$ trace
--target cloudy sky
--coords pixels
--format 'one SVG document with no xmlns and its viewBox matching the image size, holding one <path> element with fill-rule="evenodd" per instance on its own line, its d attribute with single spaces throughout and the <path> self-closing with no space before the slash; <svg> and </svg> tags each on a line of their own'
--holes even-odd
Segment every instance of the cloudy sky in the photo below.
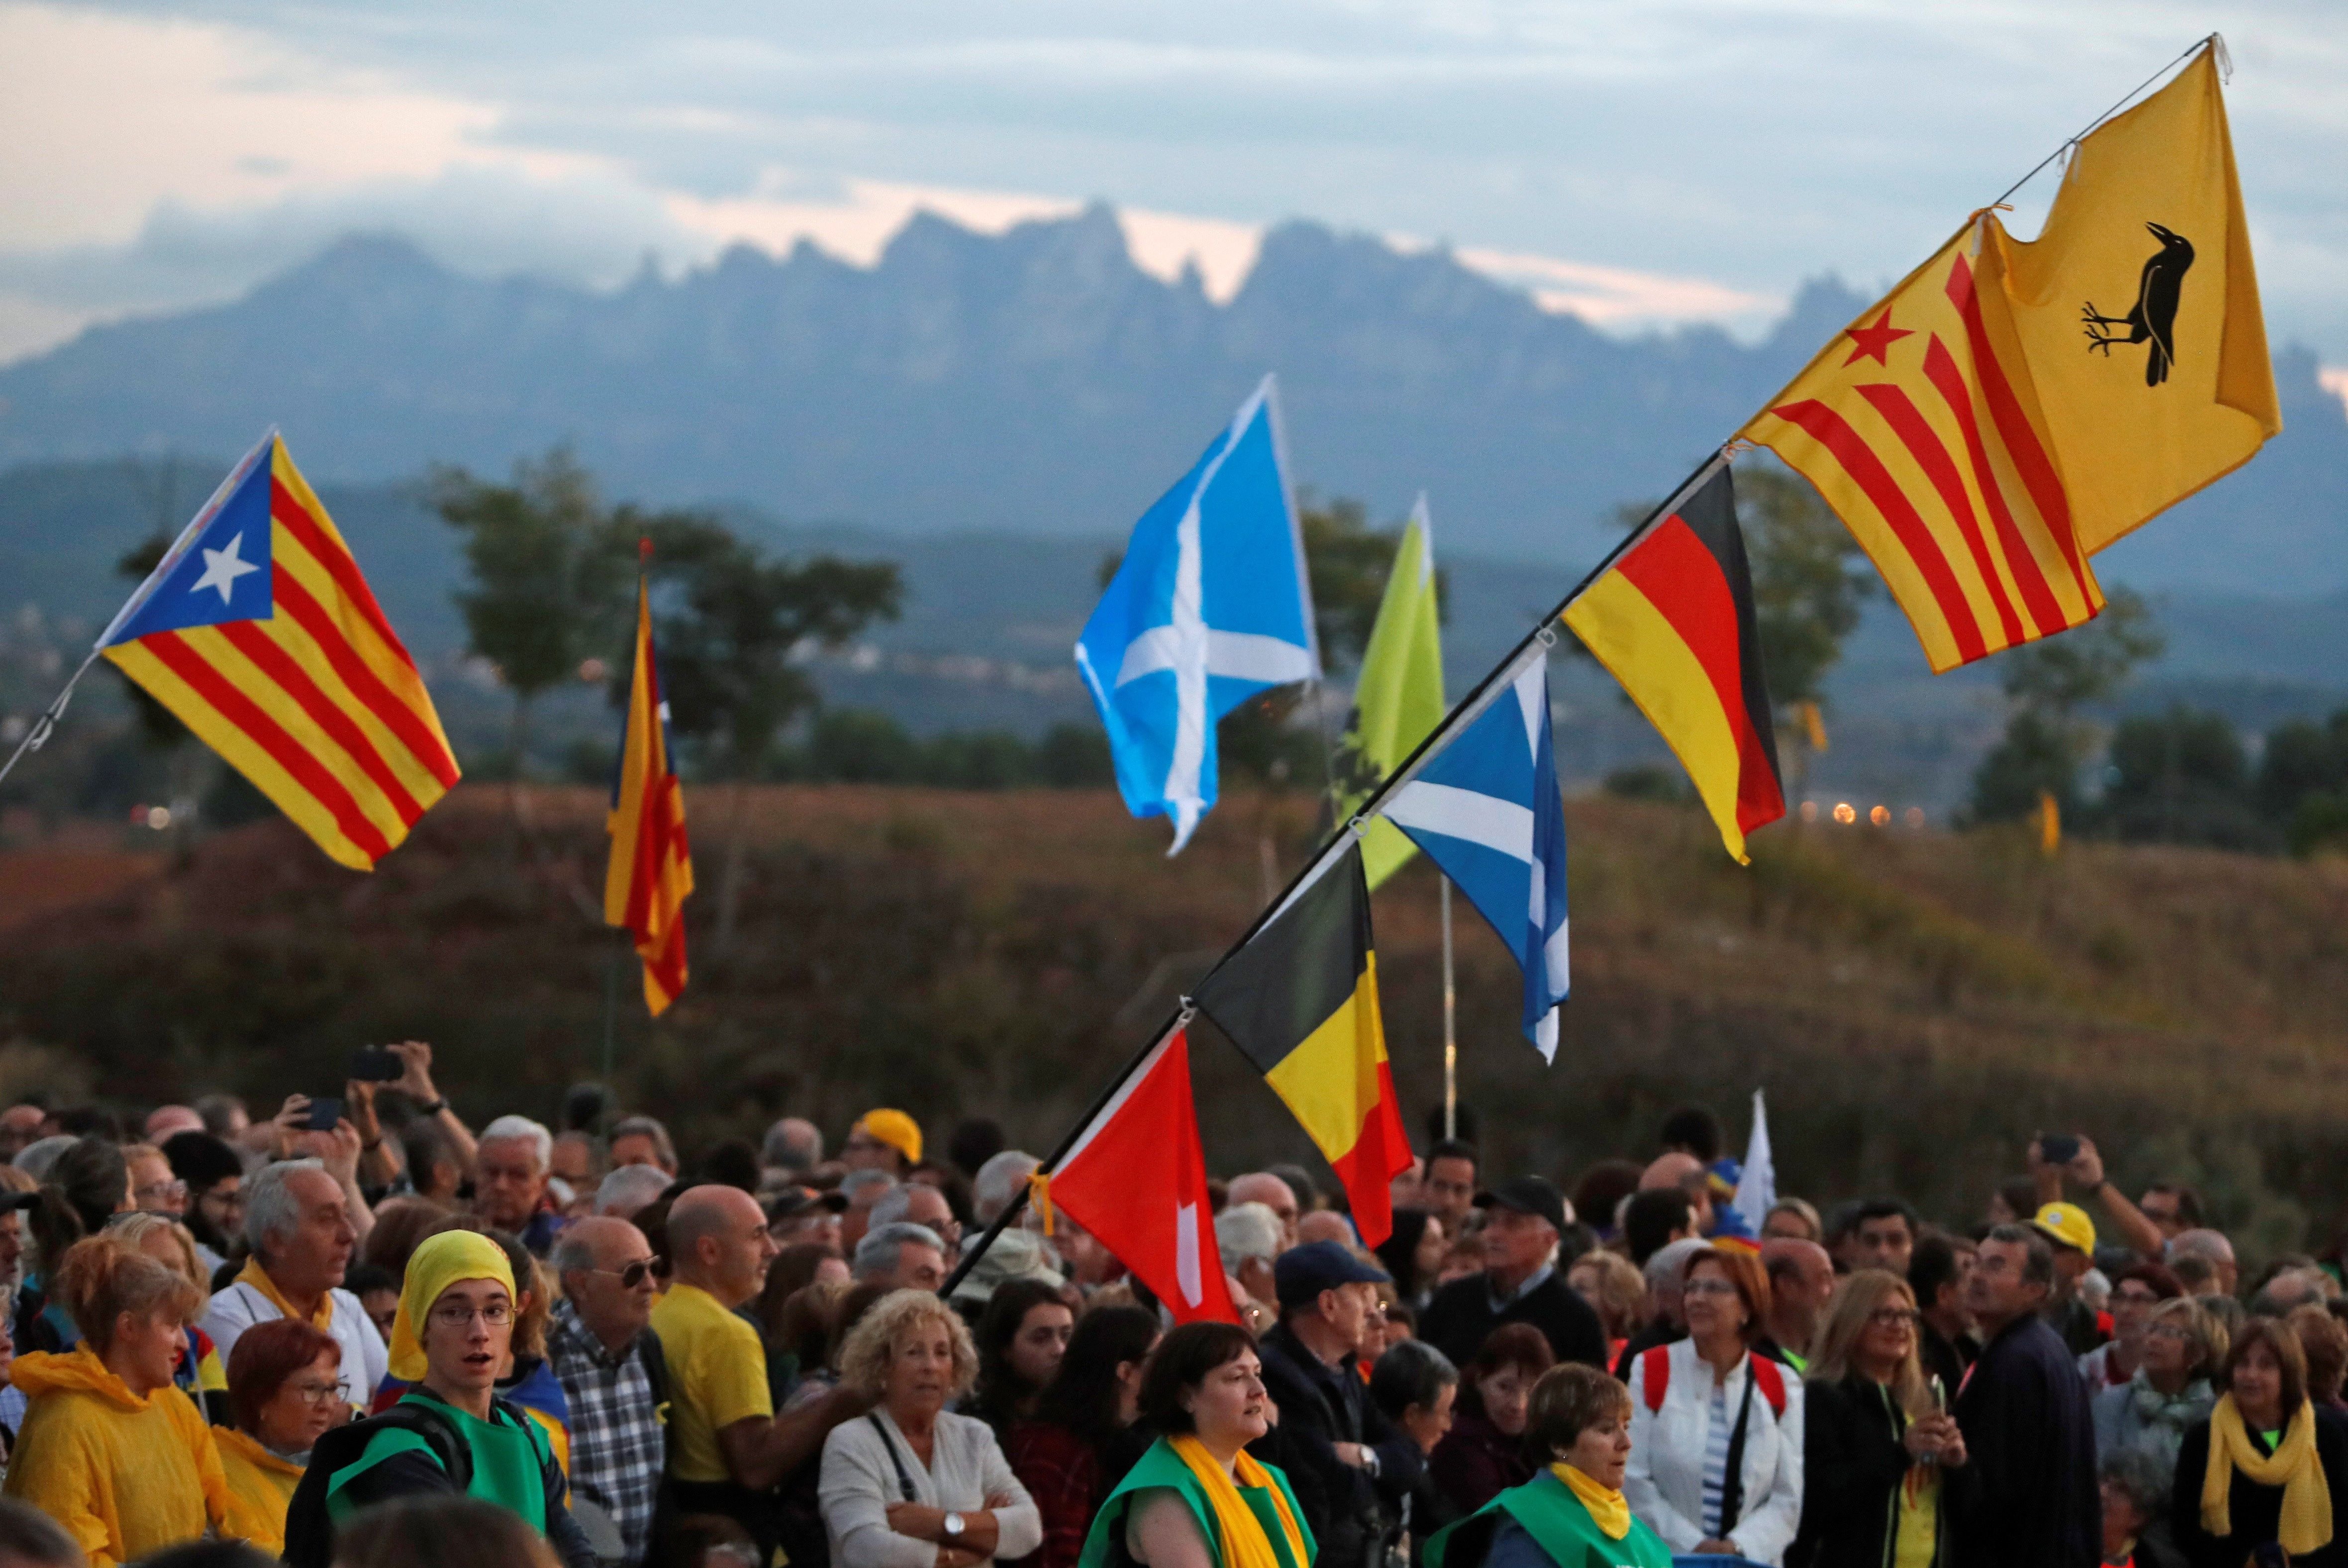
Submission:
<svg viewBox="0 0 2348 1568">
<path fill-rule="evenodd" d="M 1138 259 L 1169 276 L 1191 257 L 1219 293 L 1243 278 L 1262 225 L 1299 215 L 1414 244 L 1449 242 L 1466 260 L 1620 330 L 1702 319 L 1756 330 L 1805 277 L 1829 270 L 1863 284 L 1894 276 L 2087 120 L 2214 26 L 2236 65 L 2229 98 L 2272 333 L 2348 368 L 2348 28 L 2339 0 L 2188 5 L 2161 0 L 870 0 L 832 7 L 735 0 L 664 6 L 605 0 L 88 0 L 0 7 L 0 362 L 60 341 L 89 320 L 230 296 L 352 227 L 396 228 L 469 271 L 527 270 L 608 285 L 653 255 L 672 273 L 737 240 L 783 249 L 802 236 L 865 261 L 917 204 L 988 229 L 1103 197 L 1124 208 Z M 2053 183 L 2044 176 L 2016 200 L 2027 225 Z"/>
</svg>

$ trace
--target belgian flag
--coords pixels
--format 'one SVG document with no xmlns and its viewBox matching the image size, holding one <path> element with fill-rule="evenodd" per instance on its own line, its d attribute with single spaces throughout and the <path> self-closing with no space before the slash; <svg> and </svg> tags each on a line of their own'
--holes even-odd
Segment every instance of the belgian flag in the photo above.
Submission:
<svg viewBox="0 0 2348 1568">
<path fill-rule="evenodd" d="M 1262 1072 L 1340 1176 L 1364 1243 L 1375 1247 L 1391 1234 L 1390 1180 L 1412 1162 L 1383 1037 L 1366 882 L 1359 843 L 1354 842 L 1199 985 L 1192 1000 Z"/>
<path fill-rule="evenodd" d="M 1731 472 L 1725 464 L 1625 554 L 1563 614 L 1567 625 L 1617 679 L 1680 758 L 1734 857 L 1746 862 L 1745 835 L 1785 814 L 1769 701 L 1764 679 L 1748 563 L 1735 511 Z"/>
</svg>

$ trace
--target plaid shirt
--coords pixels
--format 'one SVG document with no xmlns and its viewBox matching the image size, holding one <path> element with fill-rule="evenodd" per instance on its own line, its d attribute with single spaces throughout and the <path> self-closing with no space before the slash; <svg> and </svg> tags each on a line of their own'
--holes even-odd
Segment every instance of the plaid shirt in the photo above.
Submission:
<svg viewBox="0 0 2348 1568">
<path fill-rule="evenodd" d="M 572 1437 L 570 1481 L 572 1491 L 612 1513 L 625 1542 L 627 1563 L 644 1563 L 648 1554 L 657 1491 L 664 1468 L 665 1434 L 663 1413 L 655 1408 L 649 1377 L 635 1344 L 615 1357 L 584 1325 L 571 1300 L 563 1299 L 554 1306 L 547 1335 L 547 1357 L 569 1399 Z"/>
</svg>

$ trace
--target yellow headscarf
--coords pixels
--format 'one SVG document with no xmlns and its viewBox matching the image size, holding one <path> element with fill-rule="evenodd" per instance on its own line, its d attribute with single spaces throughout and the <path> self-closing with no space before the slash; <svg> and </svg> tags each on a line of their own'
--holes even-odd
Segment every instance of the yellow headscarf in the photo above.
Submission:
<svg viewBox="0 0 2348 1568">
<path fill-rule="evenodd" d="M 1194 1435 L 1182 1435 L 1167 1439 L 1170 1449 L 1184 1462 L 1205 1490 L 1216 1520 L 1220 1568 L 1281 1568 L 1279 1557 L 1253 1511 L 1239 1493 L 1238 1485 L 1269 1489 L 1294 1563 L 1302 1567 L 1310 1562 L 1300 1528 L 1284 1493 L 1265 1468 L 1243 1449 L 1237 1455 L 1233 1470 L 1228 1471 Z"/>
<path fill-rule="evenodd" d="M 2218 1537 L 2230 1535 L 2230 1493 L 2233 1470 L 2238 1470 L 2257 1484 L 2282 1489 L 2278 1542 L 2294 1560 L 2321 1549 L 2333 1539 L 2333 1502 L 2316 1449 L 2313 1401 L 2303 1398 L 2271 1455 L 2260 1455 L 2230 1393 L 2219 1400 L 2210 1418 L 2210 1445 L 2199 1502 L 2202 1529 Z"/>
<path fill-rule="evenodd" d="M 489 1279 L 503 1284 L 511 1296 L 517 1293 L 510 1264 L 502 1248 L 485 1235 L 470 1231 L 448 1231 L 428 1238 L 413 1253 L 407 1267 L 389 1346 L 389 1374 L 409 1384 L 420 1381 L 426 1376 L 427 1361 L 419 1327 L 436 1302 L 450 1285 L 468 1280 Z"/>
</svg>

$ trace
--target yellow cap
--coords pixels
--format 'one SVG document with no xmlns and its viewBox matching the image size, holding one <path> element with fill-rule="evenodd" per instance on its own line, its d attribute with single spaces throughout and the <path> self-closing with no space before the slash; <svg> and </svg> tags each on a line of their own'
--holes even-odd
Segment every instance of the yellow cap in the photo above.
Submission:
<svg viewBox="0 0 2348 1568">
<path fill-rule="evenodd" d="M 503 1284 L 511 1297 L 516 1286 L 508 1255 L 496 1242 L 474 1231 L 450 1231 L 429 1237 L 415 1250 L 407 1267 L 389 1346 L 390 1375 L 410 1383 L 421 1381 L 427 1370 L 422 1335 L 424 1322 L 439 1297 L 449 1286 L 466 1280 L 489 1279 Z"/>
<path fill-rule="evenodd" d="M 909 1165 L 919 1163 L 922 1157 L 922 1133 L 913 1119 L 902 1111 L 883 1108 L 869 1111 L 854 1125 L 869 1136 L 895 1149 L 903 1155 Z"/>
<path fill-rule="evenodd" d="M 2096 1233 L 2093 1223 L 2084 1210 L 2075 1205 L 2058 1202 L 2044 1205 L 2034 1217 L 2033 1224 L 2054 1242 L 2092 1256 L 2096 1244 Z"/>
</svg>

